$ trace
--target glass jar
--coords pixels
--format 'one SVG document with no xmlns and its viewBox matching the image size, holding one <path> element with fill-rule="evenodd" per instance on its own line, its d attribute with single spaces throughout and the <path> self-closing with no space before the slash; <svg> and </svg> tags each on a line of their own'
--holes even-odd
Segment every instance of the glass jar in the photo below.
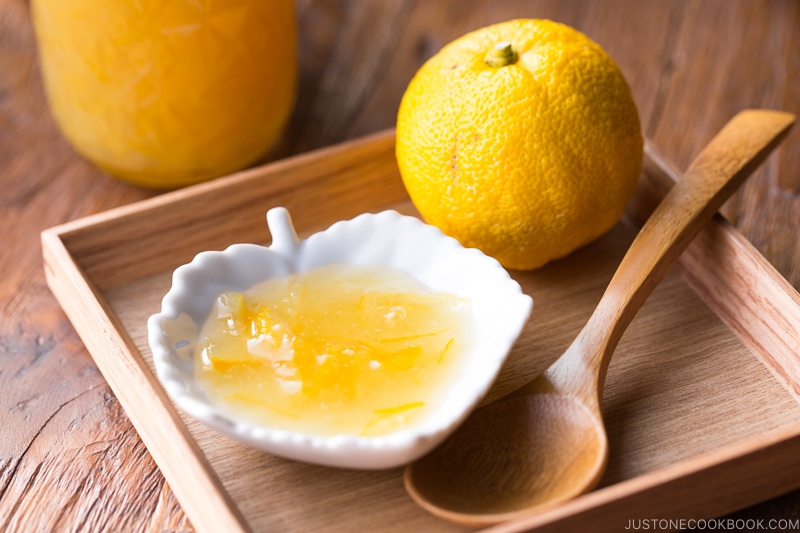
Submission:
<svg viewBox="0 0 800 533">
<path fill-rule="evenodd" d="M 296 26 L 293 0 L 31 0 L 31 10 L 39 47 L 41 69 L 50 108 L 62 131 L 78 152 L 115 177 L 147 187 L 176 188 L 222 175 L 256 163 L 278 140 L 294 107 L 297 77 Z"/>
</svg>

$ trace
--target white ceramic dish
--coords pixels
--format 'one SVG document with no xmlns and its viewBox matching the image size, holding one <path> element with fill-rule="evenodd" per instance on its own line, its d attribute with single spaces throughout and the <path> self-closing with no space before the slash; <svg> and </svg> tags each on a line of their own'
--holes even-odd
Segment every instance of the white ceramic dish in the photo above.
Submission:
<svg viewBox="0 0 800 533">
<path fill-rule="evenodd" d="M 176 405 L 198 420 L 232 438 L 279 456 L 323 465 L 367 469 L 390 468 L 408 463 L 425 454 L 447 437 L 467 416 L 489 389 L 529 317 L 533 302 L 498 262 L 475 249 L 464 248 L 455 240 L 417 219 L 391 211 L 361 215 L 351 220 L 339 222 L 303 240 L 299 240 L 285 208 L 274 208 L 266 214 L 273 241 L 269 247 L 250 244 L 235 244 L 222 251 L 201 252 L 189 263 L 174 270 L 171 288 L 162 300 L 162 311 L 148 319 L 148 336 L 157 376 Z M 340 262 L 362 265 L 383 265 L 396 267 L 411 273 L 431 288 L 471 299 L 476 324 L 475 341 L 466 355 L 464 370 L 451 387 L 442 406 L 418 426 L 382 436 L 366 437 L 346 434 L 326 437 L 260 426 L 234 419 L 210 402 L 193 378 L 194 348 L 198 333 L 222 291 L 243 291 L 264 280 Z"/>
</svg>

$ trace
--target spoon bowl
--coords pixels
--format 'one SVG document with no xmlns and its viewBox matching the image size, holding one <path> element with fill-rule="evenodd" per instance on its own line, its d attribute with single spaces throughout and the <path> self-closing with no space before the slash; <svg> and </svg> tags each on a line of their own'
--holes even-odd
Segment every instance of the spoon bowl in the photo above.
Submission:
<svg viewBox="0 0 800 533">
<path fill-rule="evenodd" d="M 633 317 L 697 233 L 780 141 L 794 122 L 794 115 L 776 111 L 751 110 L 738 113 L 712 140 L 651 215 L 631 245 L 590 318 L 568 349 L 540 376 L 506 398 L 478 410 L 437 449 L 407 467 L 404 480 L 410 496 L 425 509 L 447 520 L 472 526 L 487 525 L 538 512 L 591 490 L 600 481 L 608 459 L 608 445 L 602 417 L 602 394 L 606 372 L 615 348 Z"/>
<path fill-rule="evenodd" d="M 407 481 L 415 499 L 433 512 L 427 502 L 434 502 L 452 514 L 446 518 L 464 523 L 466 515 L 491 515 L 502 521 L 511 519 L 522 509 L 542 509 L 578 496 L 576 487 L 594 484 L 602 474 L 606 463 L 608 445 L 604 428 L 595 415 L 581 402 L 571 397 L 554 394 L 533 394 L 505 398 L 477 411 L 448 442 L 420 460 L 409 471 Z M 487 439 L 492 439 L 493 455 L 486 455 L 475 449 L 476 441 L 482 444 Z M 481 525 L 483 521 L 477 520 L 472 525 Z M 482 437 L 474 439 L 479 431 Z"/>
</svg>

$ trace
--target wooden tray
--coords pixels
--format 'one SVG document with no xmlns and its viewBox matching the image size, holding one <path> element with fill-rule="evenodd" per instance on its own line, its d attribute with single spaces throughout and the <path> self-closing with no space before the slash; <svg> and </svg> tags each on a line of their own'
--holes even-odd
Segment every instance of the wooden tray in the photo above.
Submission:
<svg viewBox="0 0 800 533">
<path fill-rule="evenodd" d="M 332 469 L 284 460 L 228 440 L 177 412 L 154 377 L 146 335 L 146 318 L 160 308 L 160 299 L 170 286 L 172 270 L 204 249 L 221 249 L 235 242 L 268 243 L 265 212 L 278 204 L 288 207 L 301 234 L 307 234 L 363 212 L 392 208 L 414 214 L 396 170 L 393 132 L 389 131 L 92 216 L 44 231 L 42 241 L 47 281 L 144 441 L 194 526 L 201 531 L 459 531 L 463 528 L 437 519 L 415 506 L 403 489 L 401 469 L 372 472 Z M 491 531 L 621 530 L 637 519 L 690 519 L 718 516 L 800 487 L 800 296 L 735 229 L 718 216 L 700 235 L 629 326 L 609 370 L 604 403 L 611 448 L 610 466 L 598 489 L 546 513 L 487 529 Z M 599 241 L 539 270 L 512 274 L 536 301 L 532 317 L 490 394 L 493 399 L 524 383 L 555 359 L 584 324 L 637 230 L 637 225 L 679 175 L 648 145 L 645 168 L 627 217 Z"/>
</svg>

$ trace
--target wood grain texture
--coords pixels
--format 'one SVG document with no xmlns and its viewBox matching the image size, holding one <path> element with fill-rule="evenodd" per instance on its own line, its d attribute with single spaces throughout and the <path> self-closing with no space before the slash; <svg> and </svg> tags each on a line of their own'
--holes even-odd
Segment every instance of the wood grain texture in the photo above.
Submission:
<svg viewBox="0 0 800 533">
<path fill-rule="evenodd" d="M 75 332 L 45 285 L 38 233 L 48 227 L 154 196 L 155 192 L 114 181 L 76 155 L 59 135 L 47 109 L 36 64 L 36 52 L 26 0 L 0 0 L 0 241 L 0 387 L 0 530 L 138 531 L 185 530 L 191 527 Z M 465 9 L 462 1 L 297 0 L 301 58 L 299 104 L 283 141 L 269 158 L 275 159 L 393 127 L 398 100 L 417 67 L 448 41 L 482 25 L 521 16 L 550 18 L 573 25 L 604 46 L 619 63 L 639 107 L 644 132 L 680 168 L 684 168 L 703 144 L 738 110 L 760 106 L 800 113 L 800 3 L 793 0 L 666 0 L 661 2 L 572 0 L 475 0 Z M 800 287 L 800 135 L 795 131 L 722 212 L 795 288 Z M 800 493 L 795 492 L 734 516 L 800 518 Z M 509 387 L 518 377 L 505 374 L 500 386 Z M 100 466 L 114 475 L 97 476 Z"/>
</svg>

